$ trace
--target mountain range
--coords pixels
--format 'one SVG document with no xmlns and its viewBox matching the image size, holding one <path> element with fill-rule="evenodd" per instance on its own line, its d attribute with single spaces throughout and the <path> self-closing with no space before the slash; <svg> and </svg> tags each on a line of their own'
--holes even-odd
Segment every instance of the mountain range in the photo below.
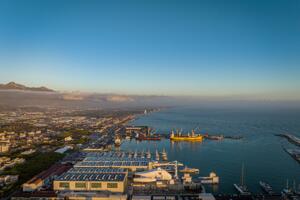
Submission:
<svg viewBox="0 0 300 200">
<path fill-rule="evenodd" d="M 42 87 L 28 87 L 24 85 L 13 82 L 10 82 L 6 84 L 0 84 L 0 90 L 17 90 L 30 91 L 47 92 L 53 92 L 55 91 L 46 87 L 40 86 Z"/>
</svg>

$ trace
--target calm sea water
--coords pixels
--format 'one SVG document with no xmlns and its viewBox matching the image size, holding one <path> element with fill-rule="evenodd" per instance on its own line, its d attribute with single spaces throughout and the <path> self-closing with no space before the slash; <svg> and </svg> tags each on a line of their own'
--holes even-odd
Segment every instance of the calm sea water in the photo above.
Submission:
<svg viewBox="0 0 300 200">
<path fill-rule="evenodd" d="M 245 138 L 241 140 L 233 140 L 227 139 L 220 141 L 216 141 L 206 140 L 201 143 L 197 143 L 181 142 L 173 143 L 166 139 L 159 142 L 151 141 L 136 142 L 135 140 L 127 141 L 122 144 L 121 148 L 125 150 L 145 150 L 150 149 L 153 153 L 157 148 L 160 152 L 164 147 L 168 154 L 169 160 L 177 160 L 191 167 L 199 168 L 200 172 L 199 176 L 207 176 L 211 171 L 215 171 L 220 178 L 221 183 L 216 188 L 206 187 L 209 191 L 217 193 L 230 193 L 235 192 L 232 183 L 240 183 L 241 171 L 242 162 L 245 167 L 245 183 L 252 192 L 257 193 L 261 192 L 258 183 L 261 180 L 269 182 L 273 187 L 274 190 L 279 192 L 285 186 L 288 178 L 291 186 L 295 180 L 297 187 L 300 183 L 300 164 L 287 154 L 282 147 L 297 148 L 286 140 L 273 135 L 286 132 L 294 134 L 300 137 L 300 111 L 293 110 L 261 109 L 215 109 L 188 107 L 179 107 L 165 110 L 143 116 L 131 123 L 135 125 L 147 125 L 156 129 L 158 133 L 169 133 L 172 128 L 182 128 L 184 133 L 194 128 L 199 127 L 201 133 L 219 134 L 228 135 L 241 135 Z"/>
</svg>

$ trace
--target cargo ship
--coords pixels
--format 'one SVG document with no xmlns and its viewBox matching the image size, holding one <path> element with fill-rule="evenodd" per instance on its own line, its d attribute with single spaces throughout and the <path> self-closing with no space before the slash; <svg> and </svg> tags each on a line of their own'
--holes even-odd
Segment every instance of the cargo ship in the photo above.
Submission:
<svg viewBox="0 0 300 200">
<path fill-rule="evenodd" d="M 136 138 L 136 139 L 141 140 L 161 140 L 161 137 L 157 134 L 155 134 L 153 129 L 149 128 L 148 127 L 147 133 L 137 133 Z"/>
<path fill-rule="evenodd" d="M 172 131 L 170 136 L 170 140 L 177 141 L 194 141 L 201 142 L 203 140 L 203 136 L 199 134 L 195 134 L 195 132 L 193 129 L 191 133 L 192 134 L 188 133 L 187 135 L 183 135 L 182 136 L 181 131 L 180 131 L 175 134 L 173 130 Z"/>
</svg>

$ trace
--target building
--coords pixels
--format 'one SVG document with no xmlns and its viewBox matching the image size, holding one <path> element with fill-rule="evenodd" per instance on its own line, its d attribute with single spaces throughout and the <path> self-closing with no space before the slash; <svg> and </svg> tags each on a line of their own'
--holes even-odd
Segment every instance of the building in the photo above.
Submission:
<svg viewBox="0 0 300 200">
<path fill-rule="evenodd" d="M 151 166 L 149 162 L 147 161 L 143 161 L 125 160 L 116 160 L 112 161 L 85 161 L 79 162 L 74 165 L 74 167 L 82 167 L 101 168 L 118 168 L 127 169 L 134 172 L 137 171 L 141 171 L 148 170 Z"/>
<path fill-rule="evenodd" d="M 1 141 L 0 144 L 0 153 L 5 153 L 9 151 L 10 147 L 10 146 L 9 142 L 5 141 Z"/>
<path fill-rule="evenodd" d="M 71 165 L 67 164 L 55 164 L 48 169 L 40 173 L 22 185 L 23 191 L 26 192 L 31 192 L 37 190 L 38 190 L 45 185 L 50 184 L 53 179 L 58 176 L 65 172 L 71 168 Z"/>
<path fill-rule="evenodd" d="M 103 169 L 99 168 L 97 169 L 93 168 L 89 169 L 83 168 L 74 168 L 69 171 L 56 178 L 53 183 L 53 189 L 56 191 L 105 191 L 121 193 L 125 192 L 127 185 L 127 170 L 123 169 L 111 169 L 107 168 Z"/>
<path fill-rule="evenodd" d="M 93 152 L 95 153 L 88 153 L 85 159 L 82 161 L 75 164 L 74 167 L 84 167 L 103 168 L 107 167 L 112 168 L 118 168 L 127 169 L 131 172 L 148 170 L 152 168 L 152 163 L 149 159 L 145 158 L 138 158 L 128 157 L 129 154 L 102 152 L 98 152 L 100 153 Z"/>
</svg>

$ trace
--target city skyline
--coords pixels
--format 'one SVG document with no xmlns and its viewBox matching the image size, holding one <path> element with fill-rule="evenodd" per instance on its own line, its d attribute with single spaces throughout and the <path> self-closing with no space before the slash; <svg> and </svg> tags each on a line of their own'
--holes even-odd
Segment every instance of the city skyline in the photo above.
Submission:
<svg viewBox="0 0 300 200">
<path fill-rule="evenodd" d="M 1 1 L 0 16 L 1 70 L 0 83 L 6 83 L 12 81 L 30 86 L 44 86 L 61 91 L 71 91 L 149 95 L 232 97 L 246 97 L 260 99 L 300 100 L 299 88 L 300 62 L 299 55 L 300 51 L 299 1 L 228 1 L 216 1 L 141 2 L 137 1 L 118 2 L 90 1 L 87 5 L 78 0 L 71 4 L 57 1 L 25 1 Z"/>
</svg>

